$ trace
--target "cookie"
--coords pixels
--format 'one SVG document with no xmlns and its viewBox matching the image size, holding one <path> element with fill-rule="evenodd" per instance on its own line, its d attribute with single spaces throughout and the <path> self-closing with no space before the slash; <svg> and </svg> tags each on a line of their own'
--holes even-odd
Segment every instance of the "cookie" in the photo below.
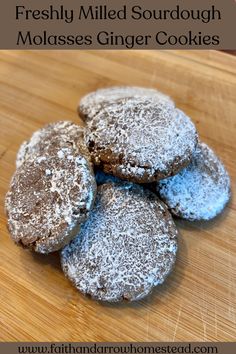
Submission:
<svg viewBox="0 0 236 354">
<path fill-rule="evenodd" d="M 90 162 L 76 149 L 69 147 L 58 151 L 58 146 L 56 145 L 55 151 L 51 148 L 51 153 L 46 155 L 44 151 L 42 156 L 26 159 L 16 171 L 12 179 L 9 191 L 6 196 L 5 206 L 8 219 L 8 226 L 12 239 L 18 244 L 40 253 L 49 253 L 60 249 L 64 246 L 74 237 L 79 230 L 80 224 L 85 221 L 92 206 L 96 191 L 96 186 L 95 179 Z"/>
<path fill-rule="evenodd" d="M 78 109 L 78 112 L 81 118 L 85 121 L 92 119 L 104 106 L 112 103 L 118 99 L 133 97 L 154 97 L 158 101 L 166 102 L 174 107 L 174 103 L 171 98 L 163 94 L 157 90 L 142 87 L 128 86 L 113 86 L 115 87 L 110 87 L 103 89 L 99 89 L 83 97 L 80 102 Z"/>
<path fill-rule="evenodd" d="M 29 141 L 25 141 L 21 146 L 18 152 L 16 162 L 16 167 L 20 167 L 23 162 L 30 158 L 33 158 L 39 156 L 49 155 L 49 156 L 58 151 L 63 151 L 63 149 L 71 148 L 74 149 L 79 149 L 81 153 L 89 159 L 89 154 L 84 142 L 84 128 L 73 123 L 69 121 L 60 121 L 58 122 L 52 123 L 45 126 L 39 130 L 34 133 Z"/>
<path fill-rule="evenodd" d="M 213 218 L 221 212 L 230 198 L 230 178 L 225 168 L 222 163 L 211 149 L 205 143 L 199 143 L 194 155 L 192 162 L 178 174 L 172 177 L 160 181 L 157 187 L 160 196 L 166 203 L 173 214 L 188 220 L 208 220 Z"/>
<path fill-rule="evenodd" d="M 174 266 L 177 249 L 177 230 L 167 207 L 151 192 L 131 183 L 125 183 L 119 184 L 110 183 L 99 186 L 94 208 L 88 220 L 82 227 L 77 237 L 61 251 L 61 262 L 64 273 L 82 293 L 90 295 L 93 299 L 112 302 L 127 300 L 131 301 L 138 300 L 148 295 L 155 286 L 163 283 Z"/>
<path fill-rule="evenodd" d="M 87 122 L 87 130 L 85 136 L 86 143 L 91 155 L 93 163 L 99 166 L 104 172 L 129 181 L 140 183 L 149 183 L 175 174 L 189 163 L 195 150 L 198 139 L 197 133 L 194 125 L 188 117 L 181 111 L 172 107 L 174 105 L 151 98 L 144 98 L 137 97 L 118 100 L 104 107 L 91 120 Z"/>
</svg>

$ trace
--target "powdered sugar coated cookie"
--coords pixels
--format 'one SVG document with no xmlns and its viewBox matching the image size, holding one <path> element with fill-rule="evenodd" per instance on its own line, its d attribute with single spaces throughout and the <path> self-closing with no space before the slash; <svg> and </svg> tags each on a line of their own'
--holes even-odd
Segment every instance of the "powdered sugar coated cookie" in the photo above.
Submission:
<svg viewBox="0 0 236 354">
<path fill-rule="evenodd" d="M 8 218 L 8 224 L 9 230 L 13 239 L 16 243 L 32 249 L 40 253 L 47 253 L 55 251 L 66 245 L 77 233 L 82 222 L 86 219 L 91 208 L 94 200 L 96 189 L 95 179 L 89 162 L 76 151 L 64 148 L 57 155 L 47 156 L 40 156 L 36 158 L 25 161 L 16 171 L 12 179 L 10 189 L 6 196 L 6 200 L 5 204 Z"/>
<path fill-rule="evenodd" d="M 230 198 L 230 179 L 228 174 L 222 163 L 211 149 L 205 143 L 200 143 L 195 152 L 192 162 L 184 169 L 174 176 L 163 180 L 157 185 L 157 189 L 161 197 L 167 204 L 173 214 L 188 220 L 208 220 L 213 218 L 221 212 Z"/>
<path fill-rule="evenodd" d="M 150 293 L 154 286 L 162 284 L 173 267 L 175 260 L 177 248 L 177 230 L 166 206 L 151 192 L 131 183 L 115 184 L 109 183 L 98 187 L 98 192 L 94 208 L 87 222 L 83 225 L 79 234 L 69 245 L 64 248 L 61 254 L 61 259 L 63 271 L 74 284 L 82 293 L 91 295 L 93 298 L 104 301 L 138 300 Z"/>
<path fill-rule="evenodd" d="M 106 106 L 87 123 L 86 142 L 94 163 L 102 168 L 105 172 L 130 181 L 141 183 L 145 183 L 155 181 L 177 173 L 182 168 L 188 164 L 196 147 L 198 136 L 194 125 L 191 121 L 183 112 L 173 107 L 174 105 L 151 98 L 144 98 L 136 97 L 118 100 Z"/>
</svg>

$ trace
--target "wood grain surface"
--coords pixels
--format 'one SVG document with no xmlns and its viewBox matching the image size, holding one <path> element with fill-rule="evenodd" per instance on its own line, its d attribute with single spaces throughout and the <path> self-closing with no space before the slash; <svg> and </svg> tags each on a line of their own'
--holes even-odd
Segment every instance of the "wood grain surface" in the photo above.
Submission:
<svg viewBox="0 0 236 354">
<path fill-rule="evenodd" d="M 211 51 L 10 51 L 1 51 L 0 56 L 0 166 L 1 226 L 0 249 L 0 340 L 5 341 L 215 341 L 229 341 L 236 339 L 236 203 L 234 198 L 236 170 L 236 58 L 225 53 Z M 77 122 L 76 105 L 81 96 L 96 88 L 119 84 L 139 85 L 157 88 L 173 97 L 179 107 L 192 117 L 203 140 L 212 146 L 224 162 L 231 176 L 233 196 L 229 205 L 221 216 L 208 223 L 192 223 L 176 221 L 180 232 L 178 257 L 175 269 L 164 285 L 157 288 L 152 295 L 137 303 L 113 304 L 102 304 L 85 297 L 76 291 L 61 272 L 58 253 L 48 256 L 37 255 L 15 246 L 9 237 L 3 207 L 5 194 L 15 167 L 15 156 L 21 142 L 46 123 L 63 119 Z"/>
</svg>

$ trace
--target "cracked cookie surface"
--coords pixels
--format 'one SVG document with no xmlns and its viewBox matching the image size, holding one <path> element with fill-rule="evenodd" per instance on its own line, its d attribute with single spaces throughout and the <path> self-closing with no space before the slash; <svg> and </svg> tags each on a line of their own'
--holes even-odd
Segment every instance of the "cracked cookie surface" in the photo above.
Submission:
<svg viewBox="0 0 236 354">
<path fill-rule="evenodd" d="M 87 122 L 87 127 L 85 135 L 86 144 L 91 154 L 92 161 L 107 173 L 126 180 L 139 183 L 149 183 L 175 174 L 189 163 L 197 144 L 198 138 L 195 126 L 185 114 L 166 101 L 158 100 L 151 97 L 147 98 L 136 97 L 130 98 L 120 99 L 102 108 L 92 119 Z"/>
<path fill-rule="evenodd" d="M 204 143 L 199 143 L 191 162 L 187 167 L 174 176 L 160 181 L 157 185 L 157 190 L 161 197 L 168 206 L 171 212 L 175 215 L 191 221 L 198 220 L 208 220 L 213 218 L 221 212 L 230 198 L 230 179 L 225 167 L 213 151 Z"/>
<path fill-rule="evenodd" d="M 99 186 L 94 208 L 91 213 L 89 219 L 85 222 L 76 238 L 62 250 L 61 255 L 62 268 L 65 274 L 82 293 L 87 294 L 98 300 L 113 302 L 125 300 L 133 301 L 141 299 L 150 293 L 154 286 L 162 284 L 174 266 L 177 249 L 177 230 L 171 216 L 166 207 L 152 192 L 145 190 L 140 186 L 129 183 L 114 184 L 110 183 Z"/>
</svg>

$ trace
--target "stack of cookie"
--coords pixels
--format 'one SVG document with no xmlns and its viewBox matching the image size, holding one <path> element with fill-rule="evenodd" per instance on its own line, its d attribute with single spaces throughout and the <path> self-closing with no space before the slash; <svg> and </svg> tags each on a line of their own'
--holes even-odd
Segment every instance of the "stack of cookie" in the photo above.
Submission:
<svg viewBox="0 0 236 354">
<path fill-rule="evenodd" d="M 82 293 L 90 295 L 95 299 L 112 302 L 124 300 L 138 300 L 149 294 L 154 286 L 162 284 L 174 266 L 176 256 L 178 232 L 171 214 L 189 220 L 209 220 L 220 213 L 230 198 L 230 179 L 222 163 L 207 145 L 199 141 L 195 126 L 187 115 L 176 107 L 170 98 L 156 90 L 136 87 L 113 87 L 92 92 L 81 100 L 78 111 L 86 126 L 82 128 L 70 122 L 60 122 L 48 125 L 34 134 L 30 140 L 21 146 L 17 159 L 17 169 L 12 179 L 10 189 L 6 197 L 6 208 L 10 233 L 16 243 L 44 254 L 62 249 L 61 260 L 63 270 L 66 275 Z"/>
</svg>

